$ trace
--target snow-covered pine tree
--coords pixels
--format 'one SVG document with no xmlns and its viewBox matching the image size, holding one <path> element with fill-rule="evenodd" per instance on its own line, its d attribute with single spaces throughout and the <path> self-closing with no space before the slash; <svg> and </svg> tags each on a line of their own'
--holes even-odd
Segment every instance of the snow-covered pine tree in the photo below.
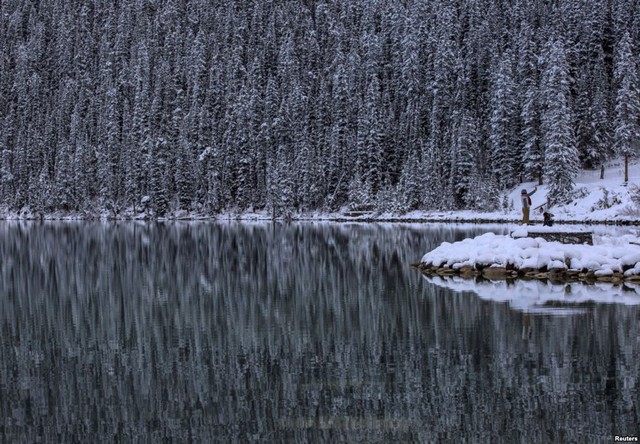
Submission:
<svg viewBox="0 0 640 444">
<path fill-rule="evenodd" d="M 493 155 L 493 163 L 494 173 L 498 179 L 501 188 L 512 186 L 517 183 L 522 169 L 522 163 L 517 138 L 517 119 L 515 85 L 513 78 L 513 59 L 511 51 L 506 50 L 503 54 L 498 66 L 492 83 L 491 108 L 490 145 Z"/>
<path fill-rule="evenodd" d="M 401 211 L 406 212 L 419 209 L 422 205 L 424 200 L 424 166 L 419 155 L 425 150 L 420 147 L 410 147 L 400 178 L 398 185 L 399 205 Z"/>
<path fill-rule="evenodd" d="M 6 135 L 8 132 L 3 124 L 5 122 L 0 122 L 0 201 L 0 205 L 11 206 L 13 194 L 15 193 L 14 188 L 14 179 L 11 164 L 12 153 L 9 147 L 10 145 L 7 141 L 8 137 Z M 11 121 L 7 119 L 9 123 Z"/>
<path fill-rule="evenodd" d="M 553 203 L 561 203 L 569 199 L 574 185 L 574 180 L 578 172 L 579 162 L 573 127 L 573 117 L 570 106 L 570 78 L 563 41 L 557 38 L 549 40 L 545 53 L 545 69 L 543 77 L 542 93 L 545 105 L 542 117 L 542 138 L 545 149 L 545 176 L 549 186 L 548 196 Z"/>
<path fill-rule="evenodd" d="M 149 160 L 152 151 L 149 121 L 149 101 L 151 86 L 151 70 L 148 50 L 146 42 L 142 42 L 136 49 L 138 60 L 134 77 L 134 90 L 130 146 L 126 146 L 125 161 L 125 181 L 124 185 L 125 193 L 124 200 L 126 204 L 132 205 L 133 209 L 137 211 L 142 199 L 146 194 L 148 186 Z"/>
<path fill-rule="evenodd" d="M 536 42 L 534 40 L 534 34 L 531 24 L 524 20 L 517 39 L 518 45 L 518 61 L 516 70 L 519 95 L 520 129 L 520 138 L 522 146 L 523 177 L 528 178 L 535 178 L 542 186 L 544 163 L 544 150 L 540 138 L 540 108 L 541 104 L 540 95 L 540 73 Z"/>
<path fill-rule="evenodd" d="M 77 200 L 77 207 L 81 210 L 90 210 L 89 205 L 90 199 L 94 192 L 93 179 L 95 176 L 92 172 L 89 160 L 88 149 L 88 143 L 85 138 L 77 140 L 71 166 L 73 177 L 73 182 L 75 186 L 75 193 Z"/>
<path fill-rule="evenodd" d="M 290 115 L 287 117 L 288 145 L 285 155 L 289 156 L 290 161 L 288 170 L 291 183 L 291 189 L 290 208 L 299 210 L 302 201 L 309 198 L 308 193 L 309 183 L 308 185 L 309 175 L 311 170 L 307 167 L 311 153 L 308 126 L 309 107 L 308 106 L 308 97 L 303 88 L 301 82 L 294 82 L 289 95 L 289 109 Z"/>
<path fill-rule="evenodd" d="M 473 117 L 469 111 L 463 111 L 453 131 L 452 166 L 451 177 L 454 203 L 457 208 L 464 208 L 474 201 L 471 196 L 474 192 L 471 185 L 472 178 L 477 172 L 476 158 L 475 153 L 478 149 L 478 145 L 479 137 L 477 120 Z"/>
<path fill-rule="evenodd" d="M 150 175 L 150 184 L 151 204 L 155 217 L 164 217 L 169 211 L 168 178 L 169 171 L 168 170 L 167 159 L 169 148 L 168 143 L 165 138 L 159 137 L 154 142 L 151 156 L 152 160 Z"/>
<path fill-rule="evenodd" d="M 195 171 L 193 163 L 193 151 L 189 142 L 184 134 L 180 134 L 178 141 L 178 146 L 174 148 L 178 151 L 176 155 L 175 173 L 175 178 L 178 206 L 181 210 L 189 210 L 194 200 L 194 183 Z"/>
<path fill-rule="evenodd" d="M 616 97 L 615 112 L 615 132 L 614 139 L 616 151 L 624 157 L 624 183 L 628 183 L 628 169 L 629 157 L 637 153 L 640 148 L 640 93 L 638 88 L 637 67 L 631 46 L 630 33 L 625 33 L 618 46 L 616 61 L 615 77 L 619 84 Z"/>
<path fill-rule="evenodd" d="M 453 199 L 451 195 L 449 175 L 451 171 L 451 120 L 457 80 L 456 74 L 459 64 L 457 59 L 460 55 L 459 48 L 453 36 L 455 11 L 447 6 L 443 6 L 438 18 L 435 38 L 437 38 L 435 56 L 433 60 L 434 77 L 431 93 L 433 97 L 429 119 L 429 138 L 425 148 L 424 159 L 427 170 L 425 188 L 425 205 L 430 209 L 440 209 L 451 208 Z"/>
<path fill-rule="evenodd" d="M 401 113 L 398 119 L 394 118 L 388 128 L 396 128 L 397 134 L 392 141 L 396 157 L 396 167 L 401 176 L 406 169 L 405 161 L 411 154 L 415 147 L 424 145 L 426 136 L 423 128 L 427 123 L 424 119 L 424 110 L 429 108 L 425 95 L 425 91 L 430 84 L 426 79 L 427 74 L 423 65 L 425 61 L 421 54 L 421 48 L 427 45 L 422 30 L 425 26 L 423 22 L 424 15 L 420 9 L 420 3 L 413 3 L 410 7 L 411 13 L 400 15 L 397 19 L 403 22 L 397 26 L 402 30 L 393 36 L 398 39 L 398 53 L 402 58 L 396 62 L 400 68 L 397 74 L 398 80 L 388 92 L 395 95 L 395 112 Z"/>
<path fill-rule="evenodd" d="M 572 65 L 581 67 L 576 71 L 575 97 L 576 141 L 582 165 L 588 168 L 597 168 L 611 153 L 611 98 L 609 85 L 607 64 L 604 60 L 607 56 L 605 52 L 605 37 L 609 27 L 605 25 L 605 17 L 609 8 L 606 0 L 594 0 L 578 6 L 578 23 L 576 33 L 576 41 L 572 46 L 575 60 Z"/>
<path fill-rule="evenodd" d="M 543 182 L 544 162 L 544 147 L 542 143 L 540 134 L 541 128 L 541 122 L 540 97 L 539 90 L 537 85 L 529 84 L 526 88 L 524 95 L 520 117 L 522 121 L 523 159 L 525 175 L 537 179 L 540 186 Z"/>
<path fill-rule="evenodd" d="M 53 186 L 54 191 L 53 198 L 53 204 L 64 211 L 76 210 L 77 206 L 73 173 L 73 160 L 75 148 L 68 140 L 63 143 L 60 143 L 59 148 L 56 153 L 56 162 L 59 166 L 56 169 Z"/>
<path fill-rule="evenodd" d="M 372 201 L 382 185 L 383 159 L 383 136 L 382 132 L 383 128 L 383 124 L 380 116 L 381 110 L 380 86 L 377 76 L 374 76 L 370 82 L 365 95 L 363 106 L 359 113 L 358 118 L 357 152 L 356 171 L 361 178 L 365 188 L 363 191 L 366 198 L 365 200 Z"/>
<path fill-rule="evenodd" d="M 332 93 L 331 102 L 331 125 L 327 139 L 328 148 L 327 171 L 327 192 L 326 201 L 330 210 L 335 210 L 345 203 L 348 196 L 348 184 L 351 177 L 345 177 L 348 173 L 352 175 L 353 171 L 346 171 L 345 162 L 347 155 L 349 140 L 349 117 L 350 113 L 349 102 L 350 98 L 345 56 L 338 51 L 333 62 L 335 66 L 335 72 L 332 79 L 331 89 Z"/>
<path fill-rule="evenodd" d="M 605 83 L 598 83 L 593 94 L 593 98 L 591 102 L 589 118 L 591 138 L 585 152 L 585 166 L 597 167 L 602 165 L 607 159 L 611 157 L 613 152 L 612 145 L 612 123 L 609 117 L 610 113 L 609 93 Z"/>
</svg>

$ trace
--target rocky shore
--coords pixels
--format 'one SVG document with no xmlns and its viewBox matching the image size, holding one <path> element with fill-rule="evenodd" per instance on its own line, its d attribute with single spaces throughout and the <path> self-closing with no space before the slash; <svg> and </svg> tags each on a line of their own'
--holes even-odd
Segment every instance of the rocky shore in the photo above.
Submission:
<svg viewBox="0 0 640 444">
<path fill-rule="evenodd" d="M 549 269 L 545 266 L 538 268 L 515 268 L 511 263 L 506 266 L 476 264 L 475 266 L 465 265 L 455 268 L 447 264 L 438 265 L 421 263 L 411 265 L 427 276 L 458 276 L 469 279 L 480 278 L 491 280 L 530 279 L 543 279 L 555 282 L 571 282 L 582 281 L 587 283 L 604 282 L 616 283 L 629 282 L 640 283 L 640 274 L 630 274 L 625 276 L 624 272 L 613 272 L 609 274 L 599 274 L 595 271 L 584 268 L 580 270 L 556 268 Z M 631 267 L 625 267 L 627 272 Z"/>
</svg>

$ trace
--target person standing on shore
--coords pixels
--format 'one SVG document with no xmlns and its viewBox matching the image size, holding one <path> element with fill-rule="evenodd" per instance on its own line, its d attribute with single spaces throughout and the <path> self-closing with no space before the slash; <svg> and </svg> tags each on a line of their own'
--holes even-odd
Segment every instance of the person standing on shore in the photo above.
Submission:
<svg viewBox="0 0 640 444">
<path fill-rule="evenodd" d="M 526 189 L 522 189 L 521 194 L 522 209 L 523 217 L 522 224 L 524 225 L 529 224 L 530 213 L 530 209 L 532 202 L 531 197 L 537 190 L 537 185 L 532 192 L 528 193 Z"/>
</svg>

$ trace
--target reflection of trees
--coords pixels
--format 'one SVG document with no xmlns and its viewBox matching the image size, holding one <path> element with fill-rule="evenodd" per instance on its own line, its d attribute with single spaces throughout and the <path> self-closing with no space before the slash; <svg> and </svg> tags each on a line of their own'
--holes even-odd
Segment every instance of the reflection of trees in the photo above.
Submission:
<svg viewBox="0 0 640 444">
<path fill-rule="evenodd" d="M 522 337 L 522 315 L 509 310 L 508 306 L 429 286 L 408 265 L 438 243 L 478 232 L 439 227 L 433 228 L 380 226 L 192 224 L 178 225 L 17 225 L 0 225 L 0 408 L 2 441 L 35 441 L 38 435 L 58 441 L 87 440 L 159 441 L 166 439 L 205 441 L 300 439 L 387 441 L 445 439 L 515 441 L 567 441 L 637 432 L 638 414 L 638 308 L 597 305 L 587 314 L 573 317 L 531 317 L 532 339 Z"/>
</svg>

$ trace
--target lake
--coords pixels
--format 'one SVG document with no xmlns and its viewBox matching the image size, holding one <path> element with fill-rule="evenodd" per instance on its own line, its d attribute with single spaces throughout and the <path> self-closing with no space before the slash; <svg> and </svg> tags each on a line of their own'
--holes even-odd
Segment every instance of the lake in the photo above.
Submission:
<svg viewBox="0 0 640 444">
<path fill-rule="evenodd" d="M 640 434 L 640 307 L 632 304 L 591 303 L 576 311 L 530 313 L 502 300 L 493 300 L 431 283 L 409 266 L 443 241 L 453 241 L 491 231 L 504 234 L 506 227 L 461 225 L 202 223 L 142 224 L 130 223 L 0 223 L 0 442 L 373 442 L 454 440 L 460 442 L 613 442 L 613 436 Z"/>
</svg>

